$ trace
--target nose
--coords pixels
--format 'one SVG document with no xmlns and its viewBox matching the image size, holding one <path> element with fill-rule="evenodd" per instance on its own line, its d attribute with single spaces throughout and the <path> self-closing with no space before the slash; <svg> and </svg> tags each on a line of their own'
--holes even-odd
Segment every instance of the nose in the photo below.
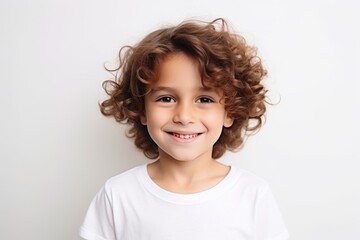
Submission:
<svg viewBox="0 0 360 240">
<path fill-rule="evenodd" d="M 195 111 L 194 107 L 192 103 L 181 103 L 181 102 L 177 104 L 173 118 L 173 121 L 176 123 L 183 124 L 181 125 L 186 125 L 194 122 L 195 118 Z"/>
</svg>

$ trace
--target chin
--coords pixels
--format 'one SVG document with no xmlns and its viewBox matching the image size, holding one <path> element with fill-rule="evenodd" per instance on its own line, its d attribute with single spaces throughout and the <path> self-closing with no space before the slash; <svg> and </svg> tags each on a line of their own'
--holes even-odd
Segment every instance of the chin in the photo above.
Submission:
<svg viewBox="0 0 360 240">
<path fill-rule="evenodd" d="M 190 154 L 184 154 L 184 152 L 177 154 L 169 154 L 169 157 L 177 161 L 185 162 L 190 161 L 192 161 L 200 158 L 201 156 L 202 155 Z M 210 157 L 211 159 L 211 156 Z"/>
<path fill-rule="evenodd" d="M 189 161 L 193 161 L 198 159 L 207 158 L 212 159 L 212 149 L 207 150 L 201 149 L 203 150 L 197 149 L 181 148 L 178 148 L 174 149 L 166 149 L 169 151 L 160 150 L 160 158 L 168 159 L 172 159 L 176 161 L 186 162 Z"/>
</svg>

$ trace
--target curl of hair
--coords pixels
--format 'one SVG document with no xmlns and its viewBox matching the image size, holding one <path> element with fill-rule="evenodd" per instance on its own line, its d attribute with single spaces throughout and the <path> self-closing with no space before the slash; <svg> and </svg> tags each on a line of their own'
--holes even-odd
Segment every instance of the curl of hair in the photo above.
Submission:
<svg viewBox="0 0 360 240">
<path fill-rule="evenodd" d="M 124 46 L 119 53 L 119 66 L 115 69 L 105 69 L 114 74 L 114 79 L 104 81 L 103 88 L 110 97 L 99 105 L 103 115 L 114 117 L 116 121 L 130 125 L 127 136 L 135 139 L 135 144 L 149 159 L 155 159 L 159 157 L 158 147 L 151 138 L 145 126 L 141 124 L 140 117 L 145 114 L 144 99 L 151 83 L 156 80 L 158 73 L 157 69 L 168 56 L 177 52 L 183 52 L 197 61 L 203 85 L 223 90 L 223 102 L 227 113 L 234 121 L 231 127 L 224 128 L 220 137 L 213 147 L 213 158 L 220 158 L 226 150 L 238 150 L 243 144 L 245 137 L 257 131 L 262 125 L 266 108 L 266 90 L 261 81 L 267 73 L 262 64 L 261 60 L 257 55 L 257 48 L 248 45 L 243 37 L 230 31 L 227 22 L 220 18 L 208 23 L 191 21 L 187 21 L 173 27 L 162 28 L 149 34 L 135 46 Z"/>
</svg>

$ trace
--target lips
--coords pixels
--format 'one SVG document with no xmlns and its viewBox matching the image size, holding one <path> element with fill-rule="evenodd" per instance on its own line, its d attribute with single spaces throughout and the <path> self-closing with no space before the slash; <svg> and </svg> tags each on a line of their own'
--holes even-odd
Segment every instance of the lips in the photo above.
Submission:
<svg viewBox="0 0 360 240">
<path fill-rule="evenodd" d="M 196 138 L 202 134 L 203 133 L 185 132 L 167 132 L 172 138 L 174 140 L 177 142 L 186 143 L 192 142 L 193 140 L 198 139 Z"/>
<path fill-rule="evenodd" d="M 182 134 L 173 132 L 172 134 L 171 132 L 172 135 L 178 138 L 185 139 L 191 139 L 196 137 L 200 134 L 195 133 L 197 134 Z"/>
</svg>

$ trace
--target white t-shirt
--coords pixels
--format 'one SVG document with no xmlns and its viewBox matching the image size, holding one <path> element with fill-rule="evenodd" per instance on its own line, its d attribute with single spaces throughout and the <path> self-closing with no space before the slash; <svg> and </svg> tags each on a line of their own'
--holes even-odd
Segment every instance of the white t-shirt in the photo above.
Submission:
<svg viewBox="0 0 360 240">
<path fill-rule="evenodd" d="M 208 190 L 192 194 L 177 194 L 164 190 L 154 183 L 148 174 L 146 165 L 141 165 L 109 179 L 92 201 L 83 224 L 80 229 L 80 236 L 89 240 L 225 240 L 288 240 L 288 233 L 284 224 L 276 203 L 267 183 L 263 180 L 246 171 L 232 167 L 227 175 L 220 183 Z"/>
</svg>

